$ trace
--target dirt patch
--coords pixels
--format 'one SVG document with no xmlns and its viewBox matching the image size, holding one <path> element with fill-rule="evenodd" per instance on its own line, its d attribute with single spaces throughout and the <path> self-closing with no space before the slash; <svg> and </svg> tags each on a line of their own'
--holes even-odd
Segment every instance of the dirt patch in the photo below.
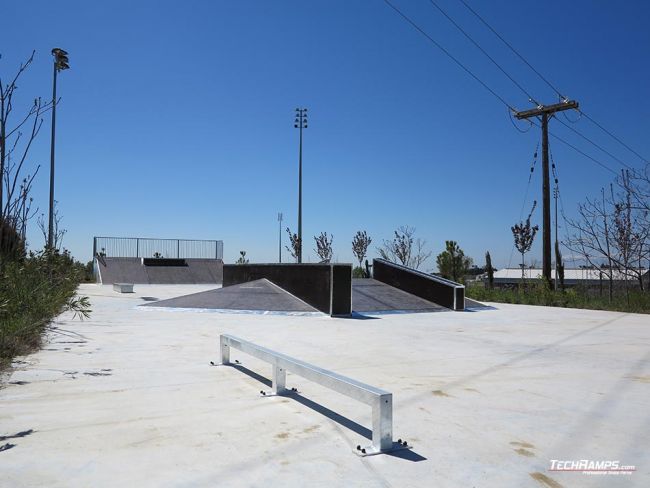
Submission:
<svg viewBox="0 0 650 488">
<path fill-rule="evenodd" d="M 535 455 L 534 453 L 530 451 L 523 448 L 518 448 L 520 449 L 514 449 L 514 451 L 520 455 L 527 457 L 534 457 Z"/>
<path fill-rule="evenodd" d="M 646 375 L 644 376 L 629 376 L 628 378 L 634 381 L 640 382 L 642 383 L 646 383 L 650 384 L 650 375 Z"/>
<path fill-rule="evenodd" d="M 278 439 L 282 439 L 283 440 L 288 438 L 289 437 L 289 433 L 288 432 L 285 432 L 277 434 L 274 436 Z"/>
<path fill-rule="evenodd" d="M 432 393 L 434 396 L 443 397 L 449 397 L 451 396 L 441 390 L 436 390 L 432 391 Z"/>
<path fill-rule="evenodd" d="M 533 448 L 534 450 L 535 446 L 531 444 L 526 442 L 514 441 L 509 443 L 511 444 L 511 445 L 524 448 L 529 448 L 527 449 Z"/>
<path fill-rule="evenodd" d="M 318 425 L 313 425 L 313 426 L 306 428 L 303 431 L 303 433 L 309 433 L 314 431 L 320 428 L 320 426 Z"/>
<path fill-rule="evenodd" d="M 540 483 L 549 488 L 563 488 L 563 485 L 562 485 L 556 481 L 542 473 L 538 472 L 528 473 L 531 477 Z"/>
</svg>

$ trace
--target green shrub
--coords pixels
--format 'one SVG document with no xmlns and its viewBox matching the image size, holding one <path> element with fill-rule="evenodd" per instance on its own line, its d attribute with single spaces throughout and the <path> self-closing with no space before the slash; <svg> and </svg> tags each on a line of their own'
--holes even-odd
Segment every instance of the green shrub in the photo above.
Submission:
<svg viewBox="0 0 650 488">
<path fill-rule="evenodd" d="M 75 297 L 75 292 L 79 283 L 83 278 L 83 265 L 74 262 L 67 252 L 48 251 L 39 253 L 32 253 L 25 258 L 3 263 L 3 268 L 0 272 L 0 369 L 8 364 L 14 356 L 27 353 L 40 344 L 42 333 L 52 319 L 63 311 L 72 310 L 81 318 L 89 317 L 90 305 L 87 297 Z"/>
<path fill-rule="evenodd" d="M 467 287 L 467 296 L 478 301 L 563 307 L 572 308 L 618 311 L 636 313 L 650 313 L 650 293 L 637 290 L 629 290 L 629 304 L 626 294 L 622 291 L 616 294 L 610 302 L 607 296 L 601 296 L 593 290 L 578 288 L 571 288 L 564 291 L 551 289 L 548 285 L 541 282 L 530 282 L 512 289 L 498 288 L 490 289 L 479 284 Z"/>
<path fill-rule="evenodd" d="M 355 266 L 352 272 L 352 277 L 355 278 L 366 278 L 366 272 L 361 266 L 357 266 L 356 268 Z"/>
</svg>

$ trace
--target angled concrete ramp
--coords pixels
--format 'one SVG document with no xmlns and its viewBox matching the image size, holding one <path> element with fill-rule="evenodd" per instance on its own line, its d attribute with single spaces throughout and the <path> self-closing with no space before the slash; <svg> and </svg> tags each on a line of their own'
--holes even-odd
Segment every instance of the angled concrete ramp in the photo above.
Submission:
<svg viewBox="0 0 650 488">
<path fill-rule="evenodd" d="M 317 313 L 318 310 L 284 290 L 265 278 L 221 288 L 146 304 L 141 306 L 154 307 L 187 308 L 221 310 L 288 312 L 310 312 Z"/>
<path fill-rule="evenodd" d="M 353 311 L 362 313 L 365 312 L 395 312 L 399 311 L 408 312 L 432 312 L 447 311 L 448 309 L 440 305 L 376 280 L 372 279 L 352 279 L 352 303 Z"/>
</svg>

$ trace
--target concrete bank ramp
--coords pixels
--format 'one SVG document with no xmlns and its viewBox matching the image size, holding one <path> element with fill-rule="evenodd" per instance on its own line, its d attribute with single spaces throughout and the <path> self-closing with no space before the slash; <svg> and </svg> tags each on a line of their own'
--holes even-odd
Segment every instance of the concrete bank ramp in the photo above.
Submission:
<svg viewBox="0 0 650 488">
<path fill-rule="evenodd" d="M 432 312 L 447 311 L 448 309 L 437 304 L 376 280 L 372 279 L 352 279 L 352 303 L 353 311 L 362 313 L 381 312 Z"/>
<path fill-rule="evenodd" d="M 179 297 L 142 305 L 148 307 L 161 307 L 215 310 L 230 310 L 260 312 L 302 312 L 317 313 L 319 311 L 266 279 L 260 279 L 254 281 Z"/>
<path fill-rule="evenodd" d="M 122 283 L 145 284 L 207 284 L 211 283 L 220 284 L 223 279 L 223 261 L 216 259 L 150 259 L 136 258 L 104 257 L 95 259 L 95 266 L 98 282 L 103 284 Z"/>
</svg>

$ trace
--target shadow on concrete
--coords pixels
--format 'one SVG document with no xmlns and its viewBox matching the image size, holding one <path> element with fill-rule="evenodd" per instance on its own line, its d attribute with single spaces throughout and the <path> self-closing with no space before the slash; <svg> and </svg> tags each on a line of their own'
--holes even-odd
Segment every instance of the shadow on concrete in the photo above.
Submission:
<svg viewBox="0 0 650 488">
<path fill-rule="evenodd" d="M 322 415 L 369 440 L 372 440 L 372 431 L 366 427 L 314 401 L 309 399 L 298 392 L 289 391 L 281 396 L 291 398 L 302 405 Z M 229 364 L 227 365 L 269 387 L 272 387 L 272 381 L 265 377 L 239 364 Z M 424 461 L 428 459 L 411 450 L 398 450 L 398 451 L 386 453 L 387 455 L 414 462 Z"/>
<path fill-rule="evenodd" d="M 15 444 L 7 443 L 1 446 L 0 447 L 0 452 L 8 450 L 16 446 Z"/>
<path fill-rule="evenodd" d="M 16 434 L 4 436 L 0 436 L 0 442 L 3 441 L 10 439 L 21 438 L 26 437 L 26 436 L 31 434 L 34 432 L 32 428 L 28 430 L 24 431 L 16 433 Z"/>
</svg>

